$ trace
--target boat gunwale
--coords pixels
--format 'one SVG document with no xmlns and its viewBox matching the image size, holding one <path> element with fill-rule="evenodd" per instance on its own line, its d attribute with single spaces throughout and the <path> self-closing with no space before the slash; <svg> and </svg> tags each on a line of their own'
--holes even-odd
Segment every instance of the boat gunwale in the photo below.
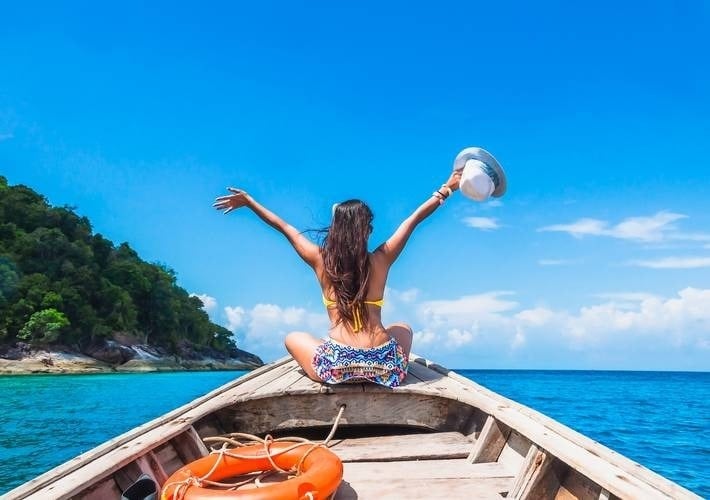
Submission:
<svg viewBox="0 0 710 500">
<path fill-rule="evenodd" d="M 520 434 L 534 444 L 614 495 L 621 498 L 653 495 L 657 498 L 701 498 L 685 488 L 551 418 L 543 414 L 494 392 L 448 369 L 416 355 L 412 354 L 410 358 L 410 380 L 398 388 L 392 389 L 369 384 L 330 386 L 306 379 L 304 387 L 285 388 L 275 383 L 266 391 L 248 391 L 220 401 L 214 400 L 248 382 L 279 368 L 291 364 L 280 375 L 265 382 L 264 386 L 278 381 L 281 376 L 299 368 L 290 356 L 286 356 L 225 384 L 209 393 L 114 438 L 54 468 L 7 493 L 7 499 L 24 498 L 64 479 L 95 460 L 104 458 L 112 452 L 121 452 L 121 447 L 155 430 L 172 424 L 173 428 L 156 436 L 153 440 L 141 443 L 146 453 L 183 432 L 199 419 L 222 408 L 247 401 L 278 397 L 294 397 L 319 394 L 330 395 L 357 393 L 392 392 L 432 396 L 455 400 L 491 416 Z M 447 383 L 436 385 L 436 379 L 423 380 L 413 372 L 421 370 L 416 365 L 439 374 Z M 96 482 L 132 461 L 124 457 L 123 462 L 116 460 Z"/>
</svg>

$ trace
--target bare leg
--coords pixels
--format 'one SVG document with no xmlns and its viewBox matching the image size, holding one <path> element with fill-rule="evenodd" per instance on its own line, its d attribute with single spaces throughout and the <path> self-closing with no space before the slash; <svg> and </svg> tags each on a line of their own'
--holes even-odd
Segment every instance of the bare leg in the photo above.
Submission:
<svg viewBox="0 0 710 500">
<path fill-rule="evenodd" d="M 288 334 L 285 340 L 285 345 L 288 351 L 310 378 L 321 383 L 323 381 L 317 376 L 312 363 L 316 348 L 325 341 L 314 337 L 308 333 L 295 331 Z"/>
<path fill-rule="evenodd" d="M 406 359 L 408 359 L 411 350 L 413 334 L 411 327 L 405 323 L 395 323 L 386 328 L 387 333 L 396 340 L 398 344 L 402 347 Z"/>
</svg>

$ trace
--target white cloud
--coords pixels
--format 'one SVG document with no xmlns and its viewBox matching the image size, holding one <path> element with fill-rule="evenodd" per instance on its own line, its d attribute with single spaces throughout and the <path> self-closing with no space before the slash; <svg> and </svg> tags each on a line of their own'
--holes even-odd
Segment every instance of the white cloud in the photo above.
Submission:
<svg viewBox="0 0 710 500">
<path fill-rule="evenodd" d="M 615 225 L 611 225 L 606 221 L 589 218 L 580 219 L 570 224 L 559 224 L 542 227 L 537 231 L 565 232 L 575 237 L 580 238 L 584 236 L 603 236 L 626 240 L 642 242 L 658 242 L 670 240 L 681 240 L 698 241 L 710 235 L 679 233 L 673 223 L 688 217 L 685 215 L 671 212 L 661 211 L 652 216 L 632 217 L 623 220 Z"/>
<path fill-rule="evenodd" d="M 515 314 L 514 318 L 518 322 L 520 326 L 542 326 L 549 322 L 554 316 L 554 312 L 545 308 L 534 308 L 532 309 L 527 309 Z"/>
<path fill-rule="evenodd" d="M 224 309 L 227 318 L 227 322 L 226 327 L 233 332 L 242 327 L 244 319 L 246 312 L 242 307 L 236 306 L 237 307 L 226 306 Z"/>
<path fill-rule="evenodd" d="M 657 336 L 679 342 L 694 336 L 699 340 L 710 338 L 710 289 L 698 289 L 689 287 L 679 291 L 677 297 L 666 299 L 651 295 L 637 302 L 636 307 L 631 311 L 624 305 L 613 302 L 580 308 L 579 314 L 569 316 L 567 320 L 569 329 L 578 337 L 596 341 L 619 332 L 631 332 L 640 337 Z"/>
<path fill-rule="evenodd" d="M 305 331 L 316 337 L 326 337 L 329 326 L 329 321 L 325 312 L 313 313 L 303 308 L 291 306 L 285 307 L 273 304 L 257 304 L 250 309 L 239 306 L 228 306 L 224 308 L 227 319 L 226 327 L 237 334 L 240 339 L 240 346 L 247 350 L 251 350 L 266 359 L 272 359 L 286 354 L 283 344 L 286 335 L 292 331 Z"/>
<path fill-rule="evenodd" d="M 507 363 L 515 367 L 521 359 L 527 360 L 528 366 L 567 367 L 582 366 L 583 359 L 591 368 L 626 367 L 626 360 L 636 368 L 663 369 L 672 359 L 676 366 L 710 369 L 710 359 L 704 362 L 698 354 L 690 364 L 688 350 L 702 352 L 710 346 L 710 289 L 684 288 L 674 297 L 666 298 L 647 292 L 609 292 L 596 295 L 597 301 L 569 310 L 544 307 L 520 308 L 512 292 L 491 292 L 445 300 L 430 300 L 413 303 L 407 317 L 413 318 L 415 327 L 414 352 L 435 359 L 456 359 L 459 365 Z M 655 353 L 655 365 L 644 353 Z"/>
<path fill-rule="evenodd" d="M 453 360 L 460 367 L 485 366 L 509 366 L 616 368 L 630 367 L 648 369 L 664 369 L 672 359 L 676 367 L 710 370 L 710 358 L 701 354 L 710 350 L 710 289 L 689 288 L 681 289 L 675 296 L 665 297 L 640 291 L 599 293 L 591 303 L 569 310 L 546 307 L 520 307 L 512 291 L 494 291 L 444 300 L 420 300 L 419 294 L 389 290 L 389 294 L 409 296 L 410 302 L 398 301 L 397 320 L 404 320 L 414 327 L 413 352 L 443 363 Z M 230 328 L 238 332 L 241 346 L 269 360 L 285 354 L 283 339 L 289 331 L 306 331 L 317 337 L 326 337 L 330 322 L 324 312 L 314 313 L 300 307 L 285 307 L 273 304 L 258 304 L 251 308 L 225 307 Z"/>
<path fill-rule="evenodd" d="M 560 266 L 571 265 L 576 263 L 579 261 L 567 259 L 540 259 L 537 263 L 541 266 Z"/>
<path fill-rule="evenodd" d="M 511 349 L 516 350 L 522 348 L 526 342 L 526 338 L 524 333 L 522 329 L 518 327 L 514 336 L 511 343 Z"/>
<path fill-rule="evenodd" d="M 505 312 L 517 307 L 517 303 L 512 301 L 504 300 L 503 297 L 512 295 L 512 292 L 496 291 L 482 294 L 463 296 L 457 299 L 449 300 L 436 300 L 423 302 L 417 306 L 417 315 L 428 325 L 436 326 L 443 325 L 468 326 L 481 323 L 491 322 L 498 318 L 500 313 Z"/>
<path fill-rule="evenodd" d="M 393 288 L 387 287 L 385 291 L 385 296 L 387 303 L 391 300 L 407 304 L 415 301 L 418 297 L 420 293 L 420 289 L 413 288 L 401 291 Z"/>
<path fill-rule="evenodd" d="M 490 199 L 489 197 L 489 199 L 485 204 L 484 206 L 495 208 L 503 206 L 503 202 L 501 200 L 497 199 Z"/>
<path fill-rule="evenodd" d="M 710 234 L 702 233 L 687 233 L 677 232 L 679 233 L 670 234 L 668 239 L 675 240 L 696 242 L 705 242 L 710 241 Z M 710 248 L 710 245 L 707 244 L 703 246 L 706 248 Z"/>
<path fill-rule="evenodd" d="M 540 231 L 566 232 L 576 237 L 580 237 L 586 235 L 600 235 L 605 234 L 607 222 L 595 219 L 585 218 L 570 224 L 560 224 L 543 227 L 537 230 Z"/>
<path fill-rule="evenodd" d="M 483 230 L 494 230 L 499 228 L 500 226 L 495 218 L 485 217 L 467 217 L 463 219 L 464 224 L 470 227 Z"/>
<path fill-rule="evenodd" d="M 203 304 L 203 309 L 209 313 L 215 311 L 217 307 L 217 302 L 216 298 L 210 296 L 205 294 L 192 294 L 190 295 L 200 299 Z"/>
<path fill-rule="evenodd" d="M 446 346 L 451 349 L 455 349 L 472 343 L 474 341 L 475 335 L 474 333 L 468 330 L 452 329 L 447 332 L 446 337 Z"/>
<path fill-rule="evenodd" d="M 418 331 L 414 332 L 413 337 L 413 344 L 420 345 L 426 345 L 434 343 L 438 340 L 438 336 L 433 331 L 429 330 Z"/>
<path fill-rule="evenodd" d="M 641 260 L 631 261 L 628 265 L 657 269 L 690 269 L 710 267 L 710 257 L 667 257 L 654 260 Z"/>
<path fill-rule="evenodd" d="M 608 292 L 604 293 L 595 294 L 594 296 L 602 299 L 614 301 L 619 301 L 638 302 L 646 300 L 655 299 L 659 298 L 657 295 L 643 292 Z"/>
</svg>

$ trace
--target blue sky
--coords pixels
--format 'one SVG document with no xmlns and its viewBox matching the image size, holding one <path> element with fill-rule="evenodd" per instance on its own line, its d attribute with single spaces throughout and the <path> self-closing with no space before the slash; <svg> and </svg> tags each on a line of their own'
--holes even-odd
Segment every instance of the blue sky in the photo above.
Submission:
<svg viewBox="0 0 710 500">
<path fill-rule="evenodd" d="M 13 184 L 27 184 L 59 205 L 73 205 L 113 242 L 128 241 L 146 260 L 163 262 L 176 270 L 180 285 L 203 298 L 214 320 L 234 330 L 241 346 L 271 360 L 285 353 L 280 342 L 290 329 L 325 335 L 327 324 L 315 279 L 285 241 L 246 211 L 222 216 L 211 209 L 212 200 L 230 185 L 244 188 L 300 229 L 326 227 L 332 203 L 353 197 L 365 199 L 375 212 L 374 246 L 389 235 L 404 217 L 446 179 L 457 151 L 468 146 L 484 146 L 503 163 L 509 178 L 509 192 L 499 202 L 479 204 L 457 196 L 420 227 L 390 275 L 384 320 L 410 322 L 416 331 L 414 351 L 453 368 L 710 369 L 710 69 L 705 61 L 710 47 L 710 8 L 704 1 L 683 2 L 600 2 L 593 4 L 501 2 L 363 2 L 347 5 L 335 2 L 181 5 L 171 4 L 20 3 L 4 6 L 0 27 L 0 172 Z"/>
</svg>

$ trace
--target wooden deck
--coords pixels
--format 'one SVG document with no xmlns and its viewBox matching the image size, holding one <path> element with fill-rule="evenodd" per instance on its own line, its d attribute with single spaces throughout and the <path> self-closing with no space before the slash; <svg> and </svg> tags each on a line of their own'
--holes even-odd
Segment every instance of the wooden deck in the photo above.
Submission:
<svg viewBox="0 0 710 500">
<path fill-rule="evenodd" d="M 419 358 L 412 362 L 406 382 L 394 390 L 370 384 L 330 386 L 310 381 L 289 357 L 257 370 L 155 420 L 118 437 L 58 467 L 7 494 L 7 500 L 59 498 L 95 499 L 114 498 L 144 472 L 161 484 L 179 468 L 209 452 L 200 438 L 237 432 L 307 435 L 313 439 L 324 439 L 341 405 L 345 406 L 338 433 L 330 446 L 344 461 L 344 479 L 335 498 L 340 499 L 422 498 L 635 499 L 682 499 L 699 497 L 623 456 L 533 410 L 509 400 L 446 369 Z"/>
<path fill-rule="evenodd" d="M 502 498 L 501 493 L 510 491 L 514 478 L 514 472 L 501 463 L 485 463 L 471 464 L 466 459 L 472 447 L 472 441 L 461 433 L 453 432 L 445 432 L 423 435 L 401 435 L 372 438 L 348 439 L 335 442 L 331 449 L 344 461 L 344 478 L 335 498 L 339 500 L 362 499 L 387 499 L 420 498 L 427 495 L 431 498 L 470 498 L 481 499 Z"/>
</svg>

